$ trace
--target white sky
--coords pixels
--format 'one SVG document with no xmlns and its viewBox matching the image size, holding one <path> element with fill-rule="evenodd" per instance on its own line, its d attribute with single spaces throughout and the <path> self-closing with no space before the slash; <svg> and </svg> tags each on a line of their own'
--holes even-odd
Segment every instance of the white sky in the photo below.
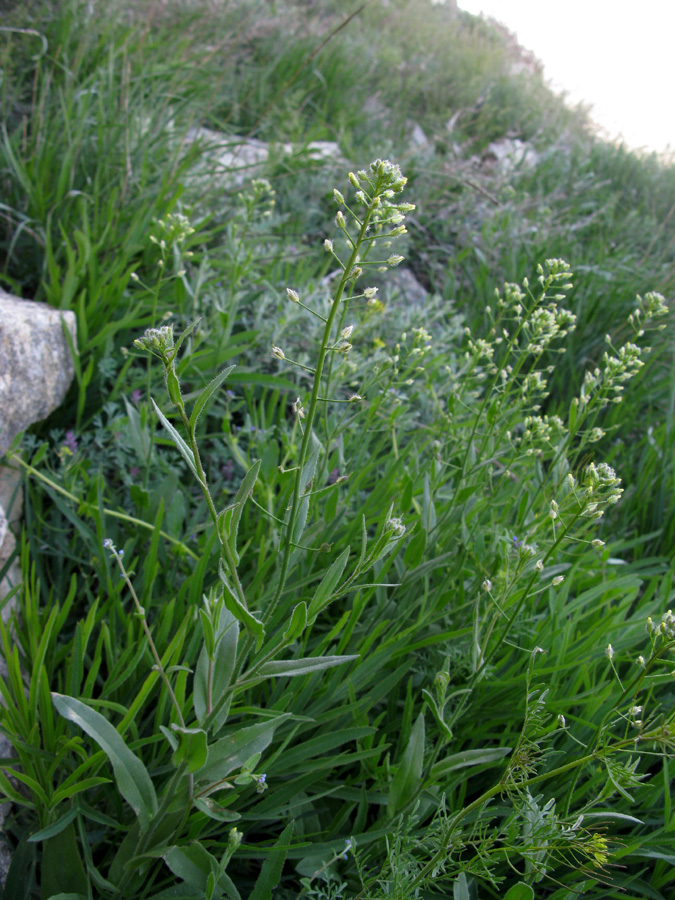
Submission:
<svg viewBox="0 0 675 900">
<path fill-rule="evenodd" d="M 583 101 L 592 105 L 591 118 L 604 129 L 608 138 L 622 137 L 630 147 L 665 152 L 668 145 L 675 151 L 675 0 L 567 0 L 561 3 L 550 0 L 457 0 L 460 8 L 475 14 L 482 12 L 503 22 L 544 65 L 544 75 L 554 89 L 567 91 L 571 103 Z"/>
</svg>

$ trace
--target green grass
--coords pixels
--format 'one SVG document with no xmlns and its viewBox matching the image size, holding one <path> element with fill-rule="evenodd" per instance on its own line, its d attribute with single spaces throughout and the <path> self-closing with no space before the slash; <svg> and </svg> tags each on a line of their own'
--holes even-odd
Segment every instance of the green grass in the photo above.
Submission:
<svg viewBox="0 0 675 900">
<path fill-rule="evenodd" d="M 4 28 L 33 28 L 39 36 L 1 30 L 0 248 L 4 286 L 77 314 L 79 355 L 72 394 L 60 410 L 22 439 L 26 513 L 14 638 L 3 624 L 0 639 L 8 667 L 0 725 L 16 747 L 0 785 L 14 805 L 6 835 L 16 854 L 4 897 L 273 898 L 538 897 L 669 897 L 674 886 L 669 760 L 673 740 L 672 639 L 674 507 L 672 316 L 654 318 L 638 336 L 627 317 L 651 290 L 673 296 L 675 194 L 672 168 L 592 139 L 582 114 L 567 110 L 535 74 L 513 73 L 519 55 L 507 35 L 482 22 L 420 1 L 360 5 L 231 2 L 217 6 L 109 5 L 87 20 L 87 3 L 58 2 L 11 8 Z M 364 215 L 340 161 L 309 163 L 301 148 L 310 140 L 336 140 L 356 171 L 374 157 L 390 156 L 407 174 L 407 235 L 371 252 L 375 260 L 400 252 L 431 295 L 423 310 L 396 303 L 330 303 L 353 245 L 336 225 L 338 189 Z M 186 133 L 196 125 L 299 147 L 291 157 L 273 150 L 262 181 L 223 186 Z M 504 176 L 478 161 L 489 142 L 509 135 L 533 143 L 537 165 Z M 615 405 L 617 378 L 602 360 L 630 341 L 653 347 Z M 146 358 L 132 341 L 170 322 L 185 338 L 177 357 Z M 375 274 L 386 302 L 390 275 L 366 269 L 342 297 L 359 294 Z M 625 492 L 615 505 L 617 484 L 588 473 L 588 463 L 613 465 Z M 212 377 L 236 365 L 193 421 Z M 586 405 L 578 402 L 586 371 L 602 371 Z M 420 123 L 430 141 L 422 150 L 410 146 L 412 122 Z M 349 353 L 328 349 L 351 324 Z M 151 398 L 189 447 L 158 422 Z M 327 357 L 320 384 L 311 373 Z"/>
</svg>

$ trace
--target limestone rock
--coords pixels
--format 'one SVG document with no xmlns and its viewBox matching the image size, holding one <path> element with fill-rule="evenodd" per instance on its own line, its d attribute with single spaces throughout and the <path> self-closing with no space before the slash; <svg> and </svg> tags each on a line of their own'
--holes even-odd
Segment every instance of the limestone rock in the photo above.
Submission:
<svg viewBox="0 0 675 900">
<path fill-rule="evenodd" d="M 387 273 L 385 290 L 388 297 L 392 298 L 392 302 L 403 302 L 409 306 L 422 307 L 426 304 L 428 297 L 428 291 L 419 283 L 411 269 L 398 267 Z"/>
<path fill-rule="evenodd" d="M 338 144 L 330 141 L 312 141 L 305 145 L 286 143 L 271 145 L 265 141 L 221 133 L 203 127 L 187 131 L 186 141 L 191 142 L 199 141 L 203 148 L 201 161 L 193 171 L 193 177 L 207 179 L 217 178 L 218 186 L 223 189 L 240 187 L 251 178 L 261 177 L 264 173 L 264 167 L 272 151 L 287 157 L 302 152 L 312 159 L 343 161 Z"/>
<path fill-rule="evenodd" d="M 532 146 L 518 139 L 505 138 L 498 141 L 492 142 L 487 148 L 483 156 L 483 165 L 495 167 L 503 175 L 507 175 L 515 170 L 526 170 L 535 167 L 539 160 L 539 155 Z"/>
<path fill-rule="evenodd" d="M 45 304 L 19 299 L 0 289 L 0 453 L 5 452 L 18 432 L 25 430 L 28 426 L 45 418 L 61 404 L 74 375 L 74 367 L 70 349 L 63 328 L 68 328 L 75 345 L 76 329 L 74 312 L 56 310 Z"/>
</svg>

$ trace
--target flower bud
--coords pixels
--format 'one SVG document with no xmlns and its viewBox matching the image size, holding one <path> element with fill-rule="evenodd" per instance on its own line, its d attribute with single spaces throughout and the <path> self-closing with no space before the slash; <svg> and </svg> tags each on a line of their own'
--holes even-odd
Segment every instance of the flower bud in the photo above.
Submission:
<svg viewBox="0 0 675 900">
<path fill-rule="evenodd" d="M 294 290 L 290 288 L 286 288 L 287 293 L 288 297 L 291 301 L 295 303 L 299 303 L 299 297 L 298 293 Z"/>
<path fill-rule="evenodd" d="M 272 349 L 272 353 L 274 357 L 280 360 L 286 359 L 284 351 L 280 347 L 273 345 Z"/>
</svg>

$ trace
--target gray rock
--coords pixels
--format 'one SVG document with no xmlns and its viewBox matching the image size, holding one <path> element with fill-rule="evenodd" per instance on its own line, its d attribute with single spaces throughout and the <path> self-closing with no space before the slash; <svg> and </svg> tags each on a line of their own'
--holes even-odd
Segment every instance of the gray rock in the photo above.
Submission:
<svg viewBox="0 0 675 900">
<path fill-rule="evenodd" d="M 56 310 L 44 304 L 17 298 L 0 289 L 0 455 L 10 446 L 16 435 L 32 424 L 45 418 L 62 403 L 74 375 L 73 358 L 63 327 L 68 329 L 76 347 L 76 325 L 74 313 Z M 18 471 L 0 466 L 0 569 L 4 568 L 15 550 L 15 538 L 10 526 L 16 523 L 20 515 L 21 501 Z M 3 802 L 0 806 L 0 884 L 5 883 L 11 860 L 9 848 L 2 838 L 1 833 L 11 805 Z M 0 583 L 0 603 L 20 581 L 22 572 L 15 559 Z M 14 757 L 14 751 L 6 737 L 0 734 L 0 757 Z M 2 606 L 2 618 L 6 622 L 13 613 L 17 603 L 16 596 Z M 5 678 L 7 671 L 4 660 L 0 656 L 0 674 Z"/>
<path fill-rule="evenodd" d="M 5 452 L 19 431 L 25 430 L 28 426 L 45 418 L 62 403 L 75 373 L 70 349 L 63 328 L 68 328 L 75 346 L 76 334 L 75 314 L 70 311 L 60 311 L 41 303 L 19 299 L 0 289 L 0 453 Z"/>
<path fill-rule="evenodd" d="M 272 151 L 283 156 L 291 156 L 298 153 L 306 154 L 310 159 L 343 162 L 338 144 L 330 141 L 312 141 L 305 145 L 286 143 L 272 144 L 256 139 L 224 134 L 203 127 L 189 130 L 186 135 L 186 141 L 191 142 L 199 141 L 202 146 L 202 154 L 199 162 L 192 172 L 192 178 L 205 181 L 216 178 L 219 189 L 238 188 L 252 178 L 260 177 L 264 174 L 265 165 Z"/>
<path fill-rule="evenodd" d="M 410 269 L 398 267 L 387 273 L 385 290 L 388 296 L 395 302 L 403 301 L 410 306 L 423 307 L 426 303 L 429 295 L 425 288 L 420 284 Z"/>
<path fill-rule="evenodd" d="M 492 142 L 487 148 L 483 156 L 483 163 L 497 168 L 502 175 L 507 175 L 515 170 L 526 170 L 535 167 L 539 160 L 539 155 L 532 146 L 518 139 L 505 138 L 498 141 Z"/>
</svg>

